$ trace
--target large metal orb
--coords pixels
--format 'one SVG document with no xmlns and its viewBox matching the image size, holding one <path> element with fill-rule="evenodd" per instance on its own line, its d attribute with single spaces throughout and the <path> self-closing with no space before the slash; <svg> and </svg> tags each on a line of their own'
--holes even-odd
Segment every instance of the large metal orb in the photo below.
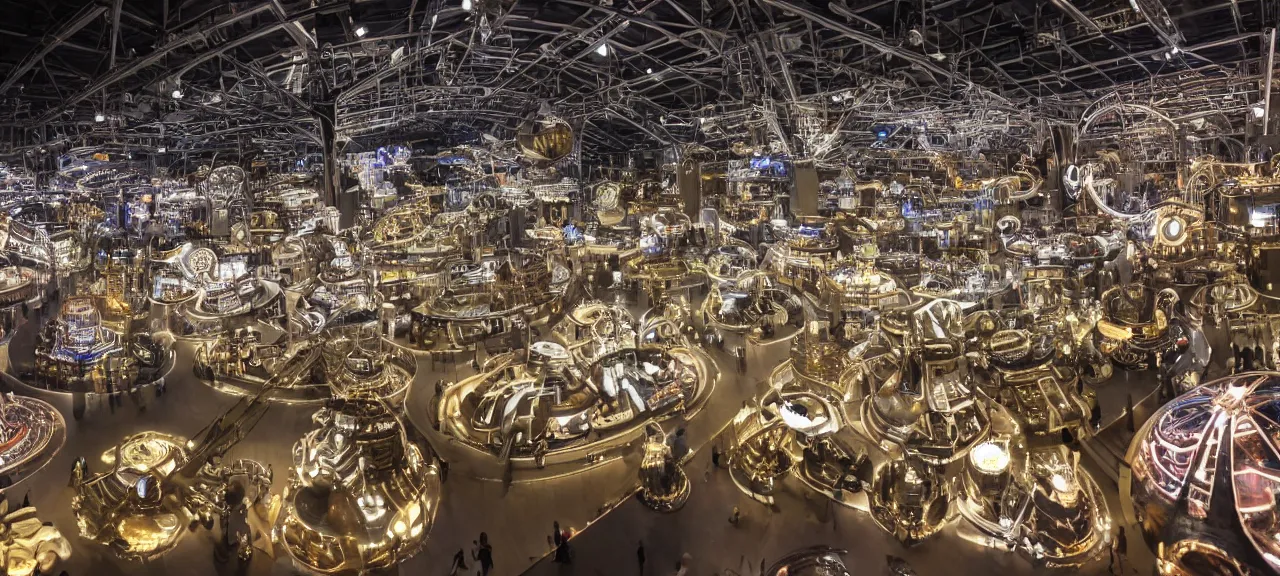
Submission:
<svg viewBox="0 0 1280 576">
<path fill-rule="evenodd" d="M 1262 574 L 1280 572 L 1280 513 L 1276 510 L 1280 488 L 1280 372 L 1248 372 L 1209 382 L 1186 393 L 1159 409 L 1137 434 L 1126 456 L 1133 470 L 1124 505 L 1140 524 L 1147 544 L 1157 552 L 1163 574 Z"/>
<path fill-rule="evenodd" d="M 556 162 L 569 155 L 574 150 L 575 135 L 571 126 L 566 122 L 558 118 L 545 118 L 525 126 L 517 136 L 517 142 L 523 154 L 531 160 L 545 162 Z"/>
</svg>

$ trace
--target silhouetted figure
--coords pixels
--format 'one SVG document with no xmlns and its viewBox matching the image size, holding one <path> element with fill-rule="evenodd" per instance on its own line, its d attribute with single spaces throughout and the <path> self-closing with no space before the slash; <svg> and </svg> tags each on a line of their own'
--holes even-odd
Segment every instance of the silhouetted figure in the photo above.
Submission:
<svg viewBox="0 0 1280 576">
<path fill-rule="evenodd" d="M 478 548 L 475 554 L 475 560 L 480 564 L 480 576 L 488 576 L 494 565 L 492 554 L 492 549 L 488 539 L 487 533 L 481 532 L 479 536 Z"/>
<path fill-rule="evenodd" d="M 1127 540 L 1124 528 L 1120 527 L 1112 546 L 1110 571 L 1114 574 L 1124 574 L 1124 569 L 1127 562 Z"/>
<path fill-rule="evenodd" d="M 643 576 L 644 572 L 645 558 L 645 551 L 643 541 L 640 541 L 636 552 L 639 569 L 639 574 Z"/>
<path fill-rule="evenodd" d="M 450 576 L 456 576 L 460 570 L 466 571 L 467 567 L 465 563 L 465 557 L 463 549 L 460 548 L 454 556 L 453 558 L 450 572 Z"/>
</svg>

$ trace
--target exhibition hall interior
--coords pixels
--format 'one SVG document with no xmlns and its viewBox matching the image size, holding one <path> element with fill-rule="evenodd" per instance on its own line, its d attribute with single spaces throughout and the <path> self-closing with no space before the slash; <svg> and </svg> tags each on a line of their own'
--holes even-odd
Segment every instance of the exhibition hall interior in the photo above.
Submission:
<svg viewBox="0 0 1280 576">
<path fill-rule="evenodd" d="M 0 576 L 914 576 L 1021 575 L 1260 576 L 1280 574 L 1280 85 L 1275 73 L 1280 0 L 0 0 Z"/>
</svg>

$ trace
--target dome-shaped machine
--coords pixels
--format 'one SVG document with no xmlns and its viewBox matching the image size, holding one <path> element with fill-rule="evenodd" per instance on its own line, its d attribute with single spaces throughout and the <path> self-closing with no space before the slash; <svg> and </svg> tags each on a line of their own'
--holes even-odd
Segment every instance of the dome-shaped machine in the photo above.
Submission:
<svg viewBox="0 0 1280 576">
<path fill-rule="evenodd" d="M 440 477 L 432 455 L 407 440 L 403 426 L 382 402 L 366 400 L 338 400 L 312 417 L 320 427 L 304 436 L 294 447 L 294 471 L 284 497 L 286 507 L 278 538 L 294 561 L 317 573 L 353 575 L 389 568 L 415 554 L 425 542 L 435 516 L 440 493 Z"/>
<path fill-rule="evenodd" d="M 1161 574 L 1265 574 L 1280 571 L 1280 512 L 1276 503 L 1280 487 L 1280 397 L 1280 372 L 1248 372 L 1209 382 L 1174 399 L 1156 412 L 1137 434 L 1125 458 L 1132 468 L 1128 497 L 1121 500 L 1141 525 L 1147 544 L 1156 550 Z"/>
</svg>

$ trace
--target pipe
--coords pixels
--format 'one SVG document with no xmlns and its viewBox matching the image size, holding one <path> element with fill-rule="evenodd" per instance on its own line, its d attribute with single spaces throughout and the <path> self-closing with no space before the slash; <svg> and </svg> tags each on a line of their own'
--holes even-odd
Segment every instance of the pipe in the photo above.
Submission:
<svg viewBox="0 0 1280 576">
<path fill-rule="evenodd" d="M 63 111 L 114 84 L 134 75 L 138 72 L 162 60 L 170 53 L 179 48 L 184 47 L 203 39 L 212 31 L 245 20 L 270 9 L 266 3 L 256 7 L 234 14 L 198 31 L 177 38 L 145 57 L 137 60 L 123 68 L 109 72 L 78 93 L 70 97 L 60 105 L 49 110 L 43 115 L 27 125 L 32 126 L 49 123 Z"/>
<path fill-rule="evenodd" d="M 120 19 L 123 0 L 115 0 L 113 4 L 111 22 L 111 43 L 108 70 L 115 68 L 117 53 L 117 46 L 119 42 L 119 35 Z"/>
<path fill-rule="evenodd" d="M 1062 78 L 1068 75 L 1092 68 L 1112 65 L 1131 58 L 1142 58 L 1159 55 L 1167 52 L 1168 48 L 1159 48 L 1091 63 L 1023 79 L 1019 82 L 1024 84 Z M 1194 54 L 1199 51 L 1232 44 L 1255 37 L 1261 36 L 1261 32 L 1252 32 L 1207 42 L 1192 47 L 1184 48 L 1182 52 Z"/>
<path fill-rule="evenodd" d="M 1264 76 L 1264 88 L 1265 92 L 1264 103 L 1263 128 L 1262 134 L 1265 136 L 1268 134 L 1271 105 L 1271 95 L 1273 91 L 1272 84 L 1273 73 L 1275 61 L 1276 34 L 1277 30 L 1271 27 L 1269 37 L 1269 48 L 1265 73 Z"/>
<path fill-rule="evenodd" d="M 791 12 L 849 38 L 888 54 L 904 59 L 935 75 L 947 78 L 961 85 L 975 88 L 1001 102 L 1009 104 L 1007 99 L 959 74 L 944 69 L 933 63 L 930 59 L 898 46 L 892 45 L 874 36 L 850 27 L 816 12 L 810 8 L 794 3 L 789 0 L 759 0 L 763 3 L 785 11 Z"/>
<path fill-rule="evenodd" d="M 62 27 L 46 38 L 38 48 L 27 56 L 17 67 L 13 69 L 3 83 L 0 83 L 0 96 L 10 89 L 16 81 L 29 71 L 49 53 L 59 45 L 101 15 L 108 9 L 104 6 L 90 4 L 73 18 L 67 21 Z"/>
</svg>

